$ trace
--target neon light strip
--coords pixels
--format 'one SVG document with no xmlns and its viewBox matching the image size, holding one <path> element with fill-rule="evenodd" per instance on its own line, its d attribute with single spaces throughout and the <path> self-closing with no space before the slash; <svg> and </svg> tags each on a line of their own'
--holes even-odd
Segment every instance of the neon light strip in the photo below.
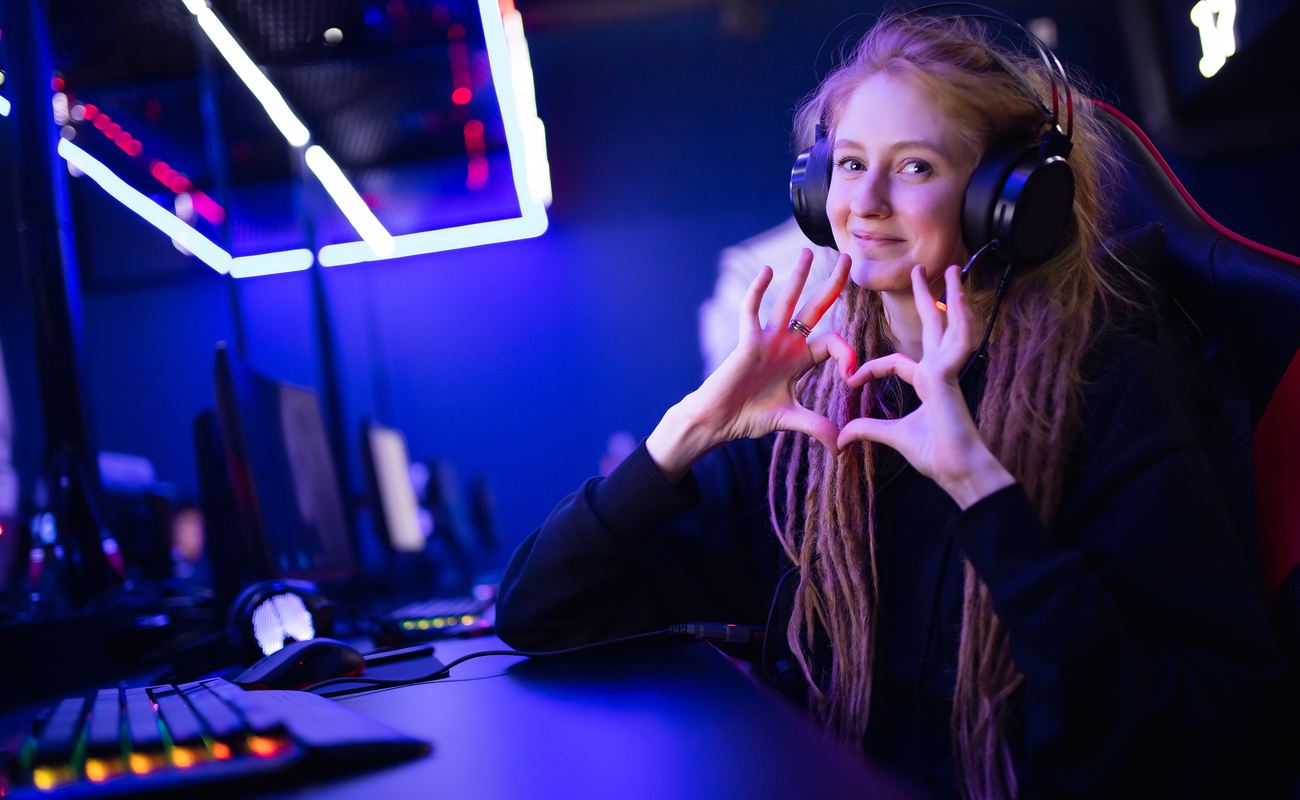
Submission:
<svg viewBox="0 0 1300 800">
<path fill-rule="evenodd" d="M 129 185 L 104 165 L 67 139 L 59 139 L 58 152 L 70 164 L 100 185 L 108 194 L 164 233 L 217 272 L 239 278 L 305 270 L 314 262 L 311 250 L 302 249 L 233 258 L 223 249 L 175 215 Z"/>
<path fill-rule="evenodd" d="M 183 0 L 186 7 L 196 18 L 200 26 L 243 83 L 247 86 L 264 108 L 273 122 L 290 144 L 296 147 L 305 146 L 310 139 L 310 132 L 290 108 L 280 93 L 247 54 L 217 16 L 206 4 L 205 0 Z"/>
<path fill-rule="evenodd" d="M 68 140 L 60 138 L 57 152 L 69 163 L 96 182 L 109 194 L 135 213 L 167 235 L 218 273 L 225 274 L 230 270 L 232 258 L 224 250 L 173 214 L 125 182 L 104 165 Z"/>
<path fill-rule="evenodd" d="M 0 97 L 0 116 L 9 116 L 11 109 L 11 104 L 9 100 L 1 96 Z"/>
<path fill-rule="evenodd" d="M 281 94 L 252 60 L 204 0 L 181 0 L 196 18 L 200 26 L 240 79 L 256 97 L 290 145 L 297 148 L 305 147 L 310 140 L 310 132 L 294 113 Z M 330 156 L 320 146 L 313 146 L 306 152 L 307 164 L 321 181 L 344 215 L 378 256 L 391 254 L 391 235 L 369 209 Z"/>
<path fill-rule="evenodd" d="M 513 7 L 503 10 L 503 23 L 509 54 L 511 79 L 516 99 L 516 106 L 528 163 L 528 181 L 532 197 L 548 207 L 552 200 L 549 166 L 546 150 L 545 128 L 537 113 L 533 72 L 521 15 Z"/>
<path fill-rule="evenodd" d="M 394 251 L 388 258 L 398 258 L 535 237 L 545 232 L 548 223 L 544 212 L 536 212 L 526 216 L 403 235 L 393 237 Z M 369 247 L 364 241 L 324 246 L 317 255 L 319 263 L 325 267 L 330 267 L 376 260 Z"/>
<path fill-rule="evenodd" d="M 306 150 L 305 159 L 308 166 L 321 182 L 338 207 L 374 253 L 381 257 L 391 256 L 394 250 L 393 237 L 379 221 L 328 153 L 319 146 L 313 145 Z"/>
<path fill-rule="evenodd" d="M 249 256 L 237 257 L 233 259 L 229 273 L 236 278 L 252 277 L 306 270 L 311 267 L 314 259 L 312 251 L 308 249 L 297 249 Z"/>
<path fill-rule="evenodd" d="M 521 213 L 519 217 L 393 237 L 395 248 L 389 256 L 378 256 L 364 241 L 325 246 L 316 254 L 319 264 L 328 267 L 389 258 L 395 258 L 539 236 L 546 231 L 548 220 L 544 206 L 529 188 L 529 163 L 520 124 L 511 74 L 511 64 L 498 0 L 479 0 L 478 4 L 490 66 L 504 127 L 514 186 Z"/>
</svg>

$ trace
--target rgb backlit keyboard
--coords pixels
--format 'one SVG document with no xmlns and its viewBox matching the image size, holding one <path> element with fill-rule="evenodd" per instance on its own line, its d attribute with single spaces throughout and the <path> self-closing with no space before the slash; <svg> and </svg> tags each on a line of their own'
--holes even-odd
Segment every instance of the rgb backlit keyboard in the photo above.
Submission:
<svg viewBox="0 0 1300 800">
<path fill-rule="evenodd" d="M 277 773 L 311 779 L 327 771 L 349 770 L 428 753 L 430 745 L 408 737 L 336 703 L 308 693 L 281 691 L 247 692 L 223 680 L 215 679 L 178 685 L 103 689 L 91 697 L 73 696 L 40 711 L 25 730 L 11 731 L 0 779 L 0 797 L 106 797 L 179 790 L 188 786 L 268 776 Z"/>
</svg>

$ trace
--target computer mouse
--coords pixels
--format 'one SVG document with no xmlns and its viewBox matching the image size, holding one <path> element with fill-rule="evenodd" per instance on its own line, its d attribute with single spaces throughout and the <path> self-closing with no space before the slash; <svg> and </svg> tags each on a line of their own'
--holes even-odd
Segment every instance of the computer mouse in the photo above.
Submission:
<svg viewBox="0 0 1300 800">
<path fill-rule="evenodd" d="M 358 676 L 363 672 L 365 665 L 364 657 L 358 650 L 341 641 L 322 637 L 287 644 L 280 650 L 263 658 L 242 672 L 233 682 L 247 689 L 295 689 L 330 678 Z"/>
</svg>

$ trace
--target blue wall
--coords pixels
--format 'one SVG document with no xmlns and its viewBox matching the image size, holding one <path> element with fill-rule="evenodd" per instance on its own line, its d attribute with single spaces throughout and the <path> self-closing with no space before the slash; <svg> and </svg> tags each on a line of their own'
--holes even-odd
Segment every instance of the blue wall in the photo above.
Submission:
<svg viewBox="0 0 1300 800">
<path fill-rule="evenodd" d="M 785 218 L 791 109 L 827 64 L 843 33 L 827 34 L 860 3 L 818 3 L 816 13 L 774 5 L 767 33 L 752 39 L 723 36 L 715 10 L 641 21 L 529 33 L 540 113 L 547 125 L 554 192 L 550 230 L 540 239 L 390 262 L 328 269 L 324 276 L 337 331 L 349 437 L 354 439 L 360 419 L 372 416 L 406 431 L 413 457 L 450 459 L 464 475 L 486 474 L 497 494 L 502 537 L 511 546 L 536 525 L 557 500 L 593 473 L 611 431 L 646 435 L 667 407 L 696 386 L 701 372 L 695 310 L 712 289 L 717 251 Z M 227 284 L 195 263 L 195 278 L 149 288 L 88 293 L 86 331 L 94 419 L 102 448 L 145 454 L 154 460 L 162 477 L 194 492 L 190 424 L 197 411 L 212 405 L 213 343 L 234 337 Z M 298 273 L 239 282 L 250 362 L 284 380 L 319 386 L 308 277 Z M 1258 174 L 1243 171 L 1253 157 L 1184 170 L 1184 178 L 1206 207 L 1246 234 L 1279 246 L 1300 249 L 1284 226 L 1297 215 L 1294 193 L 1257 194 Z M 1061 55 L 1091 73 L 1124 104 L 1125 77 L 1118 33 L 1096 20 L 1062 18 Z M 161 252 L 171 244 L 107 201 L 91 209 L 130 237 L 146 237 Z M 33 426 L 23 426 L 19 457 L 32 469 L 40 450 Z M 1296 154 L 1281 155 L 1282 168 L 1296 174 Z M 352 474 L 359 475 L 356 441 L 352 441 Z M 29 394 L 19 400 L 20 414 L 34 407 Z"/>
</svg>

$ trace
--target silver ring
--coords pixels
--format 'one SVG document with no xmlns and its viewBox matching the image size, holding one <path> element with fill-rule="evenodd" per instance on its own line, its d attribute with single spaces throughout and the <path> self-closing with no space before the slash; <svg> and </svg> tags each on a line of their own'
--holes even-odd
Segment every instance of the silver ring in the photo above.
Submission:
<svg viewBox="0 0 1300 800">
<path fill-rule="evenodd" d="M 788 328 L 797 332 L 804 336 L 806 338 L 810 336 L 812 332 L 804 323 L 797 319 L 792 319 L 789 323 Z"/>
</svg>

